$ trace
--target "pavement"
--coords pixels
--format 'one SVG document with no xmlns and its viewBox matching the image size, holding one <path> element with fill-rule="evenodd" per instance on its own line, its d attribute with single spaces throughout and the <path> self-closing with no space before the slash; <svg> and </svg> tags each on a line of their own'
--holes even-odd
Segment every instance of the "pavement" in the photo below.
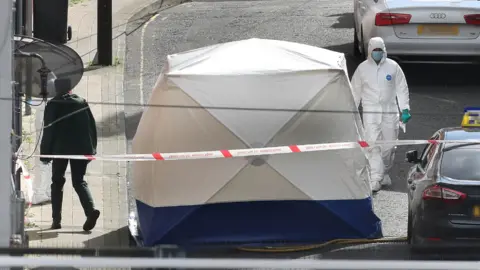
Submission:
<svg viewBox="0 0 480 270">
<path fill-rule="evenodd" d="M 353 48 L 353 0 L 296 0 L 286 1 L 278 0 L 256 1 L 221 1 L 209 0 L 185 3 L 163 11 L 139 28 L 134 24 L 129 24 L 127 28 L 133 30 L 127 38 L 126 66 L 124 95 L 126 103 L 145 103 L 150 97 L 152 88 L 164 64 L 167 55 L 214 44 L 255 37 L 284 40 L 303 43 L 345 53 L 348 61 L 349 74 L 352 75 L 360 61 L 352 56 Z M 399 135 L 401 139 L 426 139 L 441 127 L 459 126 L 465 106 L 478 106 L 480 82 L 475 74 L 479 67 L 440 65 L 407 65 L 403 67 L 409 84 L 412 113 L 412 120 L 407 126 L 407 133 Z M 391 174 L 393 185 L 375 195 L 374 200 L 375 213 L 382 219 L 384 235 L 390 237 L 406 236 L 407 227 L 406 174 L 410 165 L 404 162 L 403 154 L 411 148 L 422 150 L 422 146 L 398 147 L 395 165 Z M 125 109 L 127 142 L 130 143 L 141 115 L 141 108 L 130 107 Z"/>
<path fill-rule="evenodd" d="M 126 26 L 128 21 L 141 22 L 161 6 L 162 1 L 150 0 L 113 0 L 113 67 L 95 67 L 95 63 L 97 31 L 97 0 L 83 0 L 71 5 L 69 9 L 69 22 L 73 31 L 73 39 L 66 44 L 76 51 L 82 58 L 87 69 L 81 81 L 73 90 L 88 101 L 97 123 L 98 139 L 98 154 L 126 154 L 126 147 L 123 106 L 124 101 L 123 88 L 123 79 L 124 73 Z M 77 196 L 73 189 L 68 174 L 64 194 L 62 229 L 53 231 L 48 229 L 51 224 L 51 207 L 49 203 L 41 205 L 33 205 L 26 213 L 28 233 L 30 240 L 30 247 L 82 248 L 115 247 L 125 247 L 129 245 L 129 239 L 127 226 L 128 210 L 126 170 L 126 164 L 122 162 L 107 162 L 95 161 L 90 163 L 86 177 L 96 204 L 96 208 L 102 212 L 94 231 L 87 233 L 83 232 L 82 227 L 85 221 L 85 217 Z M 23 137 L 24 153 L 38 152 L 37 142 L 39 138 L 35 131 L 40 128 L 43 115 L 42 107 L 32 107 L 33 115 L 23 117 L 23 134 L 36 133 Z M 32 174 L 34 188 L 40 186 L 42 179 L 41 167 L 38 159 L 30 159 L 25 163 Z M 26 180 L 21 187 L 26 192 Z"/>
</svg>

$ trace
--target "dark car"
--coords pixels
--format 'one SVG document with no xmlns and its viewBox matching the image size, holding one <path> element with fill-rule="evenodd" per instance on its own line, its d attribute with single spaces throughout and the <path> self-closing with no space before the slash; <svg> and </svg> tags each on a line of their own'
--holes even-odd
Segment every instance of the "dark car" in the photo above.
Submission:
<svg viewBox="0 0 480 270">
<path fill-rule="evenodd" d="M 416 150 L 408 151 L 406 155 L 407 161 L 414 164 L 409 171 L 407 180 L 408 186 L 408 241 L 412 249 L 416 250 L 427 247 L 448 247 L 453 246 L 458 247 L 463 245 L 471 247 L 480 244 L 480 142 L 464 142 L 428 144 L 419 157 Z M 438 131 L 430 138 L 433 140 L 480 140 L 480 129 L 445 128 Z"/>
</svg>

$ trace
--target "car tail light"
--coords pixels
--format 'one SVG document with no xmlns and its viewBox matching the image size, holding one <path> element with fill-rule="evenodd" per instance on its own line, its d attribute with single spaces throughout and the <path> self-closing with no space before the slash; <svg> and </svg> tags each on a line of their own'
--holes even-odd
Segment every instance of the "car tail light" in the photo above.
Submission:
<svg viewBox="0 0 480 270">
<path fill-rule="evenodd" d="M 377 13 L 376 16 L 375 21 L 375 25 L 378 26 L 398 25 L 403 24 L 408 24 L 410 21 L 412 16 L 410 14 L 392 13 Z"/>
<path fill-rule="evenodd" d="M 432 241 L 439 241 L 443 240 L 440 238 L 434 237 L 431 237 L 427 238 L 427 240 Z"/>
<path fill-rule="evenodd" d="M 464 15 L 464 18 L 467 24 L 474 25 L 480 25 L 480 14 L 470 14 L 468 15 Z"/>
<path fill-rule="evenodd" d="M 453 201 L 457 201 L 462 200 L 466 198 L 466 194 L 463 193 L 452 189 L 446 188 L 436 185 L 433 186 L 426 189 L 425 189 L 422 196 L 424 200 L 436 200 Z"/>
</svg>

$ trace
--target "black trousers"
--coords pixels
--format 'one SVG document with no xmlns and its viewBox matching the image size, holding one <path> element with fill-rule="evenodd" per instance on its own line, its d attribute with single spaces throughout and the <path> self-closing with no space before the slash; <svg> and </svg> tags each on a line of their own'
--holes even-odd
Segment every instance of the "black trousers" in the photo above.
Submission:
<svg viewBox="0 0 480 270">
<path fill-rule="evenodd" d="M 86 172 L 87 166 L 90 161 L 84 160 L 54 159 L 52 163 L 52 176 L 51 193 L 52 213 L 52 217 L 55 222 L 61 222 L 61 217 L 63 198 L 63 189 L 66 181 L 65 174 L 68 165 L 70 162 L 72 184 L 78 196 L 86 216 L 88 217 L 94 209 L 94 204 L 93 199 L 89 190 L 87 182 L 84 181 L 84 176 Z"/>
</svg>

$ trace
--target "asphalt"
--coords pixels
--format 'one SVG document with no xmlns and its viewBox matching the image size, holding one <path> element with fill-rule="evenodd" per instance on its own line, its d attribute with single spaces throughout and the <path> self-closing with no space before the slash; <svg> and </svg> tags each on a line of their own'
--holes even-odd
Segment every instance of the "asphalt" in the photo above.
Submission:
<svg viewBox="0 0 480 270">
<path fill-rule="evenodd" d="M 256 37 L 299 42 L 345 53 L 347 58 L 350 76 L 360 61 L 351 55 L 353 38 L 353 0 L 297 0 L 281 1 L 196 1 L 184 4 L 162 11 L 145 26 L 129 24 L 130 33 L 127 40 L 125 103 L 140 103 L 143 95 L 143 102 L 148 101 L 153 86 L 164 64 L 167 55 L 183 51 L 219 43 Z M 480 82 L 478 73 L 480 66 L 432 65 L 404 65 L 404 69 L 410 89 L 412 121 L 407 125 L 407 133 L 399 135 L 401 139 L 425 139 L 442 127 L 459 126 L 464 107 L 480 105 Z M 416 147 L 399 147 L 391 177 L 393 182 L 392 186 L 376 194 L 374 198 L 376 214 L 382 219 L 384 235 L 392 237 L 406 235 L 407 206 L 406 197 L 406 174 L 410 165 L 404 162 L 405 151 L 412 149 L 422 150 L 422 146 Z M 126 116 L 127 140 L 133 138 L 141 113 L 141 106 L 126 107 Z"/>
</svg>

